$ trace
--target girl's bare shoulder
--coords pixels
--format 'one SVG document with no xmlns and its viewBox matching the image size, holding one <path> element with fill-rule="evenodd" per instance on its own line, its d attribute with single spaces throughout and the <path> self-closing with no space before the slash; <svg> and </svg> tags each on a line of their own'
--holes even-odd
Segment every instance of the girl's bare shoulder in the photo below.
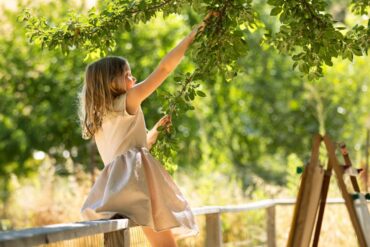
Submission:
<svg viewBox="0 0 370 247">
<path fill-rule="evenodd" d="M 124 93 L 115 98 L 113 104 L 114 111 L 121 113 L 124 115 L 131 116 L 136 116 L 140 110 L 141 107 L 139 105 L 139 108 L 135 111 L 137 112 L 130 111 L 133 109 L 128 109 L 128 100 L 127 93 Z"/>
</svg>

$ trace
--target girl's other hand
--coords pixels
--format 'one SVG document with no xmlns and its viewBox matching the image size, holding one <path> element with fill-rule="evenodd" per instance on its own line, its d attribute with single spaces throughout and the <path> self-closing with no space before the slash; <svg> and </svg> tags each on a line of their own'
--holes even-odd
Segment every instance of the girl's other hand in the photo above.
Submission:
<svg viewBox="0 0 370 247">
<path fill-rule="evenodd" d="M 161 126 L 163 126 L 167 131 L 168 132 L 170 131 L 170 127 L 172 123 L 171 121 L 171 117 L 170 115 L 166 115 L 164 116 L 156 123 L 155 127 L 156 129 L 160 127 Z"/>
<path fill-rule="evenodd" d="M 147 140 L 148 148 L 151 149 L 151 148 L 155 143 L 157 140 L 159 133 L 158 128 L 162 126 L 166 129 L 167 133 L 168 132 L 170 131 L 171 121 L 171 117 L 170 115 L 166 115 L 163 117 L 156 123 L 152 129 L 147 132 Z"/>
</svg>

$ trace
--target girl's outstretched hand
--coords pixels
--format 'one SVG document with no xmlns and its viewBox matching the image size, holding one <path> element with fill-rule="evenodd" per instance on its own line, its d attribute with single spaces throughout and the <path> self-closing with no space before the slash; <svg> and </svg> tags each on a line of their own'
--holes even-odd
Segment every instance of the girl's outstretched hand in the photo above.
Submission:
<svg viewBox="0 0 370 247">
<path fill-rule="evenodd" d="M 220 12 L 216 11 L 210 11 L 207 15 L 203 20 L 203 22 L 207 22 L 208 19 L 212 16 L 218 17 L 220 14 Z"/>
<path fill-rule="evenodd" d="M 203 32 L 205 27 L 208 23 L 210 17 L 211 18 L 213 16 L 217 17 L 221 14 L 217 11 L 210 11 L 207 15 L 203 20 L 201 24 L 200 25 L 199 24 L 198 31 Z"/>
</svg>

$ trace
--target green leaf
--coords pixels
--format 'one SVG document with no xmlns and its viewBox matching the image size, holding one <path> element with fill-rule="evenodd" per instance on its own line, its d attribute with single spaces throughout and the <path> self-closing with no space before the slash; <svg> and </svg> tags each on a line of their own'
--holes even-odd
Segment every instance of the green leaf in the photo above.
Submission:
<svg viewBox="0 0 370 247">
<path fill-rule="evenodd" d="M 195 98 L 194 92 L 190 92 L 189 95 L 190 99 L 192 100 L 196 99 Z"/>
<path fill-rule="evenodd" d="M 177 82 L 180 82 L 184 79 L 180 76 L 174 76 L 174 80 Z"/>
<path fill-rule="evenodd" d="M 355 54 L 357 56 L 362 56 L 363 54 L 362 55 L 362 50 L 361 49 L 357 47 L 353 47 L 352 51 L 354 55 Z"/>
<path fill-rule="evenodd" d="M 197 93 L 197 95 L 201 97 L 206 97 L 206 94 L 203 92 L 199 90 L 195 92 Z"/>
<path fill-rule="evenodd" d="M 271 16 L 277 16 L 280 12 L 281 14 L 282 9 L 280 7 L 276 7 L 272 9 L 270 13 Z"/>
<path fill-rule="evenodd" d="M 325 64 L 327 64 L 329 66 L 333 66 L 333 64 L 330 58 L 326 59 L 325 60 Z"/>
</svg>

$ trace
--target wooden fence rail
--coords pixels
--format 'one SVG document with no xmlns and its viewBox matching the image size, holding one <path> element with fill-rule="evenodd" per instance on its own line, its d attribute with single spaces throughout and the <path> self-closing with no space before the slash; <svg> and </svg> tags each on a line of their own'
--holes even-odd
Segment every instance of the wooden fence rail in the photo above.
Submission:
<svg viewBox="0 0 370 247">
<path fill-rule="evenodd" d="M 104 234 L 104 246 L 124 246 L 126 247 L 130 245 L 130 238 L 127 230 L 131 227 L 135 226 L 132 222 L 126 219 L 116 219 L 114 220 L 103 220 L 79 222 L 67 224 L 58 224 L 35 228 L 13 231 L 0 232 L 0 247 L 19 247 L 46 244 L 98 234 Z M 222 236 L 221 214 L 226 213 L 246 212 L 251 210 L 266 209 L 266 225 L 267 247 L 276 247 L 276 233 L 275 216 L 276 206 L 287 206 L 295 204 L 295 199 L 270 199 L 241 205 L 219 206 L 208 206 L 196 208 L 192 210 L 195 215 L 204 215 L 206 218 L 206 236 L 205 247 L 221 247 L 223 243 Z M 335 198 L 326 200 L 328 204 L 344 204 L 343 199 Z"/>
</svg>

